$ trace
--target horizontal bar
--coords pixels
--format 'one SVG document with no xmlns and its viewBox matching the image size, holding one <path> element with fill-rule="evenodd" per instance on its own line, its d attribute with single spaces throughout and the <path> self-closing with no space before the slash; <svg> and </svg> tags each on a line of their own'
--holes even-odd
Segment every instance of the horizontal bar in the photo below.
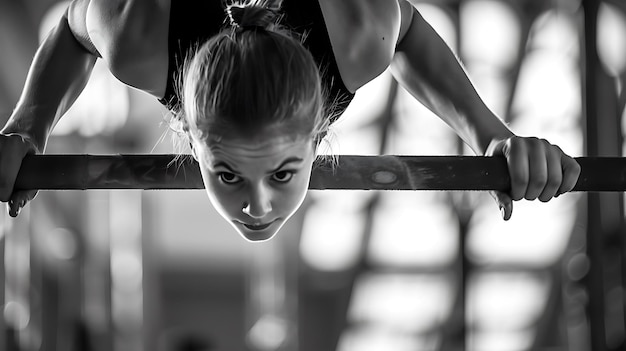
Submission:
<svg viewBox="0 0 626 351">
<path fill-rule="evenodd" d="M 336 162 L 320 159 L 313 171 L 309 189 L 319 189 L 416 190 L 509 190 L 510 182 L 505 159 L 501 157 L 455 156 L 366 156 L 342 155 L 336 157 Z M 15 185 L 15 189 L 70 190 L 101 189 L 204 189 L 198 165 L 189 155 L 178 156 L 166 154 L 156 155 L 49 155 L 30 155 L 24 159 Z M 582 171 L 574 191 L 626 191 L 626 159 L 615 157 L 578 157 Z"/>
</svg>

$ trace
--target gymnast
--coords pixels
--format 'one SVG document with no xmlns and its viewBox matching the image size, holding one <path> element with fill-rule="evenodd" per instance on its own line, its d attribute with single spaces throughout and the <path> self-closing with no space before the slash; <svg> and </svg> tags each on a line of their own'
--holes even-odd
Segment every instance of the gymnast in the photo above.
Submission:
<svg viewBox="0 0 626 351">
<path fill-rule="evenodd" d="M 36 191 L 13 191 L 13 185 L 24 155 L 44 152 L 50 131 L 84 88 L 96 60 L 101 58 L 117 78 L 128 85 L 151 94 L 172 112 L 188 139 L 194 158 L 198 161 L 210 201 L 221 215 L 247 240 L 260 241 L 270 239 L 295 212 L 304 200 L 319 143 L 330 125 L 340 116 L 350 102 L 356 90 L 389 68 L 394 76 L 407 91 L 446 122 L 477 155 L 502 155 L 506 157 L 511 180 L 511 192 L 494 194 L 504 219 L 510 218 L 514 201 L 521 199 L 547 201 L 573 189 L 580 172 L 580 166 L 557 146 L 538 138 L 517 136 L 483 103 L 456 57 L 433 29 L 407 0 L 178 0 L 73 0 L 58 24 L 38 49 L 30 69 L 20 100 L 0 135 L 0 200 L 8 203 L 9 214 L 14 217 L 35 195 Z"/>
</svg>

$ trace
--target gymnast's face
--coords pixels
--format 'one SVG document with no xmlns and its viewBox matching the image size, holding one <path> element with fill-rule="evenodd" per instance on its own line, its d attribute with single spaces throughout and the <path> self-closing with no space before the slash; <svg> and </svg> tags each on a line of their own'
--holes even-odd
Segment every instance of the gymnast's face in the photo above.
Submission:
<svg viewBox="0 0 626 351">
<path fill-rule="evenodd" d="M 311 138 L 280 134 L 275 131 L 262 133 L 252 140 L 241 138 L 213 138 L 203 141 L 191 138 L 195 157 L 199 163 L 204 183 L 210 200 L 218 212 L 248 241 L 263 241 L 272 238 L 301 205 L 307 192 L 312 167 L 315 157 L 314 143 Z"/>
</svg>

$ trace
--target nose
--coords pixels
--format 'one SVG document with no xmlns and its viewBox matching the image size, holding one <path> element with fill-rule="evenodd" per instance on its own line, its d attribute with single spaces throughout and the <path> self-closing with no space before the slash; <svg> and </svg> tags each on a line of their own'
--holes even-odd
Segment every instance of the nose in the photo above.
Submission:
<svg viewBox="0 0 626 351">
<path fill-rule="evenodd" d="M 271 199 L 271 192 L 263 186 L 254 186 L 249 195 L 249 201 L 244 204 L 242 211 L 251 218 L 260 219 L 266 216 L 272 210 Z"/>
</svg>

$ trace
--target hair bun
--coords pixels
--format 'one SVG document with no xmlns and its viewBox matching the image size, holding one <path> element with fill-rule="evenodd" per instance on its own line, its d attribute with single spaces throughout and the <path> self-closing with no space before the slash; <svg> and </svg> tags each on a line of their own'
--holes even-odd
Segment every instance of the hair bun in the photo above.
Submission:
<svg viewBox="0 0 626 351">
<path fill-rule="evenodd" d="M 240 28 L 259 27 L 267 29 L 276 24 L 278 20 L 281 0 L 249 0 L 245 1 L 237 1 L 233 2 L 226 7 L 226 11 L 231 25 Z"/>
</svg>

